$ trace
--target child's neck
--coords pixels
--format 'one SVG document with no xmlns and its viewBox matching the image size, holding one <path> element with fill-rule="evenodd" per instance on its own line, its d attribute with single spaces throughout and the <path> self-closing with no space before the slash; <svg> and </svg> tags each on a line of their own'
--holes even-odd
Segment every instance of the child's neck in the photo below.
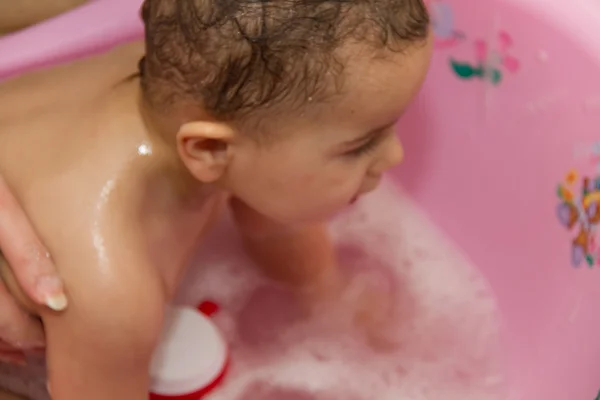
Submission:
<svg viewBox="0 0 600 400">
<path fill-rule="evenodd" d="M 217 189 L 208 187 L 197 181 L 189 172 L 181 161 L 177 149 L 176 137 L 179 127 L 175 118 L 165 117 L 161 113 L 157 113 L 153 107 L 144 96 L 139 83 L 139 79 L 123 83 L 124 96 L 130 97 L 128 103 L 134 106 L 133 114 L 137 116 L 135 124 L 149 143 L 149 154 L 145 157 L 139 157 L 138 166 L 133 168 L 141 173 L 140 179 L 147 182 L 153 187 L 158 181 L 163 185 L 168 185 L 171 193 L 175 194 L 178 200 L 188 203 L 195 203 L 198 198 L 207 196 Z"/>
<path fill-rule="evenodd" d="M 219 203 L 223 193 L 219 188 L 203 184 L 193 178 L 180 159 L 177 150 L 175 138 L 177 132 L 167 130 L 165 124 L 143 99 L 137 82 L 132 82 L 118 89 L 123 91 L 117 96 L 128 96 L 125 106 L 133 109 L 120 111 L 133 116 L 129 127 L 137 132 L 136 140 L 147 141 L 146 155 L 139 151 L 128 165 L 122 188 L 129 199 L 124 210 L 128 228 L 134 230 L 133 234 L 140 234 L 145 242 L 152 259 L 160 268 L 170 288 L 174 287 L 180 276 L 182 270 L 196 246 L 199 238 L 210 225 L 209 221 L 214 213 L 215 206 Z"/>
</svg>

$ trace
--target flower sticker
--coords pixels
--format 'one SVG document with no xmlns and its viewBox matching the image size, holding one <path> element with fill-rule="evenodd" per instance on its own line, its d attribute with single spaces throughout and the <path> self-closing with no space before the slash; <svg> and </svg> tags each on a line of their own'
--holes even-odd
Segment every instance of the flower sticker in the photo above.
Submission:
<svg viewBox="0 0 600 400">
<path fill-rule="evenodd" d="M 497 50 L 492 52 L 489 48 L 488 43 L 482 40 L 477 40 L 473 43 L 474 47 L 475 63 L 461 62 L 455 60 L 451 57 L 450 64 L 452 69 L 457 76 L 466 80 L 474 78 L 479 78 L 490 82 L 495 85 L 499 84 L 503 78 L 503 70 L 511 73 L 515 73 L 519 70 L 520 64 L 518 59 L 508 53 L 513 44 L 513 39 L 507 32 L 502 31 L 498 34 L 497 43 Z"/>
<path fill-rule="evenodd" d="M 600 221 L 600 142 L 596 142 L 589 151 L 594 169 L 594 173 L 590 176 L 582 175 L 573 169 L 567 173 L 563 181 L 557 186 L 557 194 L 559 201 L 556 209 L 556 213 L 559 223 L 570 231 L 576 230 L 576 235 L 571 242 L 571 263 L 575 268 L 585 263 L 590 267 L 600 264 L 600 240 L 598 228 Z"/>
</svg>

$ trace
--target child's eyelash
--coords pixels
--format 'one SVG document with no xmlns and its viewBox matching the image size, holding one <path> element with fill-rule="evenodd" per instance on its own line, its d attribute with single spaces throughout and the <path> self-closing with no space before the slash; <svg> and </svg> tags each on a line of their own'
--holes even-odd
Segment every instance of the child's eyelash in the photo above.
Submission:
<svg viewBox="0 0 600 400">
<path fill-rule="evenodd" d="M 348 156 L 353 157 L 358 157 L 367 154 L 376 148 L 379 143 L 379 137 L 375 137 L 367 142 L 361 146 L 346 153 Z"/>
</svg>

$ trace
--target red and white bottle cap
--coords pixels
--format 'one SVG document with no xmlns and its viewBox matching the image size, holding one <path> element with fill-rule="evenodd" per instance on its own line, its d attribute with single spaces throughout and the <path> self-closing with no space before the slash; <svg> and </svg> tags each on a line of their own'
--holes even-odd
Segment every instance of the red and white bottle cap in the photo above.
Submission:
<svg viewBox="0 0 600 400">
<path fill-rule="evenodd" d="M 224 377 L 227 368 L 228 358 L 227 344 L 218 329 L 209 318 L 191 307 L 177 307 L 170 310 L 167 316 L 166 326 L 161 343 L 156 350 L 152 361 L 150 373 L 152 384 L 150 400 L 198 400 L 216 387 Z"/>
</svg>

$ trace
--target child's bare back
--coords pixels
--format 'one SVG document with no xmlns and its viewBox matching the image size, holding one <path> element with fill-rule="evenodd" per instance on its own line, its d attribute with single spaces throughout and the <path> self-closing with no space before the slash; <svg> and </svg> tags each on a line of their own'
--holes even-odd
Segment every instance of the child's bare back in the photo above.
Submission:
<svg viewBox="0 0 600 400">
<path fill-rule="evenodd" d="M 41 316 L 48 336 L 48 364 L 50 376 L 65 375 L 71 384 L 62 388 L 58 398 L 75 398 L 62 390 L 77 392 L 79 385 L 89 391 L 92 386 L 98 398 L 111 398 L 110 388 L 125 384 L 131 387 L 131 399 L 139 398 L 139 387 L 147 387 L 145 367 L 160 329 L 163 304 L 168 300 L 192 250 L 216 209 L 220 199 L 179 193 L 180 181 L 186 178 L 175 172 L 174 159 L 146 129 L 138 111 L 139 84 L 134 76 L 141 53 L 139 43 L 123 47 L 103 56 L 25 77 L 0 87 L 0 171 L 14 191 L 50 250 L 69 291 L 71 305 L 64 315 L 56 316 L 40 309 L 31 311 Z M 112 370 L 109 386 L 104 385 L 107 370 Z M 104 382 L 89 382 L 94 375 L 103 377 Z M 93 374 L 86 372 L 96 367 L 103 370 Z"/>
</svg>

